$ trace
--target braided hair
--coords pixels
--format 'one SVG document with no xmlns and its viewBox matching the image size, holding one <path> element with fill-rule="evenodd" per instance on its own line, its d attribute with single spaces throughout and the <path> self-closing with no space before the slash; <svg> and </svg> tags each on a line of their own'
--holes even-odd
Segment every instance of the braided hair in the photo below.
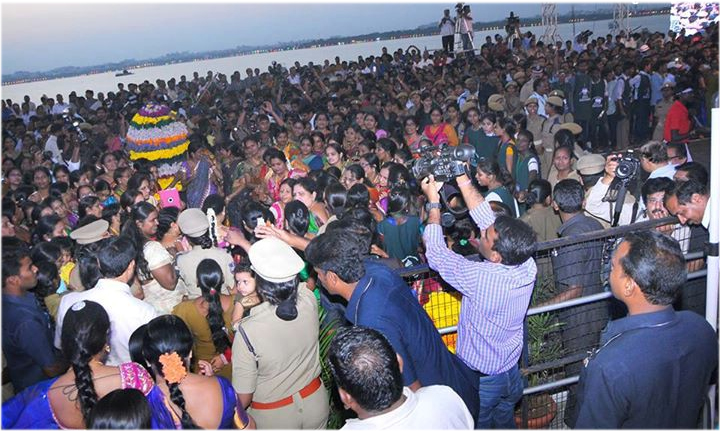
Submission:
<svg viewBox="0 0 720 431">
<path fill-rule="evenodd" d="M 61 337 L 61 348 L 67 360 L 71 365 L 75 376 L 75 385 L 77 389 L 80 408 L 83 418 L 87 422 L 91 412 L 98 400 L 97 392 L 94 387 L 92 372 L 89 363 L 95 355 L 101 352 L 107 343 L 110 324 L 109 318 L 104 308 L 96 302 L 88 301 L 81 301 L 74 304 L 68 311 L 63 322 Z"/>
<path fill-rule="evenodd" d="M 169 389 L 171 401 L 181 409 L 181 424 L 183 429 L 197 429 L 198 427 L 190 416 L 186 409 L 185 400 L 178 382 L 172 383 L 168 382 L 166 377 L 163 373 L 163 367 L 160 361 L 162 355 L 168 353 L 177 353 L 182 359 L 187 370 L 189 359 L 193 344 L 193 337 L 186 324 L 178 317 L 174 315 L 164 315 L 155 318 L 148 323 L 144 337 L 142 350 L 144 358 L 153 370 L 155 376 L 165 378 Z"/>
<path fill-rule="evenodd" d="M 198 286 L 201 290 L 203 299 L 209 304 L 208 312 L 206 317 L 211 331 L 213 343 L 217 353 L 222 353 L 231 346 L 223 316 L 223 309 L 220 300 L 220 290 L 224 283 L 223 271 L 218 263 L 211 259 L 204 259 L 199 263 L 196 273 Z"/>
</svg>

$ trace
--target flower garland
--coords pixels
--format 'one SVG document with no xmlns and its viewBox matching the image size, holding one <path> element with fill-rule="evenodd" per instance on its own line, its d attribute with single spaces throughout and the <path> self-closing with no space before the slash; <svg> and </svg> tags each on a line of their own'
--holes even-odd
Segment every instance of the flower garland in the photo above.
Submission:
<svg viewBox="0 0 720 431">
<path fill-rule="evenodd" d="M 132 128 L 129 129 L 126 137 L 128 141 L 137 145 L 169 145 L 176 141 L 187 137 L 188 131 L 185 125 L 179 122 L 173 122 L 173 123 L 160 127 L 156 127 L 151 129 L 147 128 L 140 129 Z"/>
<path fill-rule="evenodd" d="M 182 155 L 186 152 L 189 145 L 189 140 L 186 140 L 179 145 L 172 148 L 162 149 L 157 150 L 140 152 L 134 151 L 130 151 L 130 160 L 146 159 L 150 161 L 155 161 L 169 159 Z"/>
</svg>

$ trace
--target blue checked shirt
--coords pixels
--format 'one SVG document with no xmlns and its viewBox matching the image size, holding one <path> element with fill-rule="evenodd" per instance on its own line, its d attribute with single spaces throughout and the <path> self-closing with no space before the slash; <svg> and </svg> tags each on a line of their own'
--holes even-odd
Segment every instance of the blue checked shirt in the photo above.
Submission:
<svg viewBox="0 0 720 431">
<path fill-rule="evenodd" d="M 448 249 L 440 225 L 430 224 L 426 227 L 423 235 L 426 247 L 426 256 L 430 267 L 439 273 L 441 277 L 463 295 L 458 326 L 458 341 L 457 354 L 469 367 L 489 375 L 496 375 L 508 370 L 518 363 L 523 344 L 523 322 L 531 297 L 537 273 L 537 269 L 534 259 L 529 259 L 521 265 L 513 266 L 486 262 L 476 262 L 470 261 Z M 488 202 L 484 202 L 470 212 L 472 218 L 480 229 L 486 229 L 494 223 L 495 217 Z"/>
</svg>

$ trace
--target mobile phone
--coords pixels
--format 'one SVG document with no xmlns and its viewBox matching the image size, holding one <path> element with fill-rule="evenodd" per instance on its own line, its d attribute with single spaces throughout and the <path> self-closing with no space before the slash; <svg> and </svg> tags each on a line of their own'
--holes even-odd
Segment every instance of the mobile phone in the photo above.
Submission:
<svg viewBox="0 0 720 431">
<path fill-rule="evenodd" d="M 257 220 L 257 225 L 255 226 L 265 226 L 266 224 L 266 223 L 263 217 L 258 217 Z"/>
<path fill-rule="evenodd" d="M 161 190 L 159 193 L 161 201 L 162 208 L 172 207 L 181 208 L 179 193 L 177 189 L 172 188 L 172 189 Z"/>
</svg>

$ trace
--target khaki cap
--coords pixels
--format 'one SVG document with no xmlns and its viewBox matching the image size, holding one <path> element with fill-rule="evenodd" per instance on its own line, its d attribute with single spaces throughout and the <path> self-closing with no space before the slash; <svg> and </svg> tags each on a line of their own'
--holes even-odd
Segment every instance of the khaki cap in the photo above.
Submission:
<svg viewBox="0 0 720 431">
<path fill-rule="evenodd" d="M 183 234 L 193 238 L 200 237 L 208 231 L 209 227 L 209 222 L 205 213 L 200 208 L 191 208 L 183 211 L 179 215 L 177 223 Z"/>
<path fill-rule="evenodd" d="M 564 123 L 559 126 L 558 127 L 559 130 L 564 130 L 562 129 L 568 130 L 575 135 L 577 135 L 581 134 L 583 130 L 581 126 L 579 124 L 572 122 L 568 122 L 570 123 Z"/>
<path fill-rule="evenodd" d="M 556 90 L 552 90 L 548 95 L 550 97 L 555 96 L 565 99 L 565 96 L 563 91 L 558 89 L 554 89 Z"/>
<path fill-rule="evenodd" d="M 563 99 L 557 96 L 551 96 L 547 99 L 546 103 L 558 107 L 563 107 Z"/>
<path fill-rule="evenodd" d="M 110 222 L 100 219 L 74 230 L 70 234 L 70 238 L 76 241 L 78 244 L 83 245 L 94 243 L 106 237 Z"/>
<path fill-rule="evenodd" d="M 249 250 L 248 255 L 252 268 L 258 276 L 270 282 L 279 283 L 290 281 L 294 279 L 299 272 L 303 269 L 305 265 L 303 261 L 293 249 L 286 243 L 274 237 L 270 237 L 261 240 L 253 244 Z"/>
<path fill-rule="evenodd" d="M 461 113 L 465 113 L 474 107 L 477 108 L 476 102 L 475 104 L 474 101 L 466 101 L 461 107 L 460 109 Z"/>
<path fill-rule="evenodd" d="M 524 102 L 524 106 L 527 106 L 531 104 L 539 105 L 538 99 L 536 97 L 532 96 L 531 96 Z"/>
<path fill-rule="evenodd" d="M 492 94 L 488 99 L 487 105 L 489 109 L 493 110 L 494 111 L 502 111 L 504 110 L 504 106 L 505 100 L 503 95 L 497 94 Z"/>
<path fill-rule="evenodd" d="M 576 163 L 576 168 L 578 172 L 582 175 L 595 175 L 600 173 L 604 171 L 606 161 L 602 155 L 598 154 L 588 154 L 580 157 Z"/>
</svg>

